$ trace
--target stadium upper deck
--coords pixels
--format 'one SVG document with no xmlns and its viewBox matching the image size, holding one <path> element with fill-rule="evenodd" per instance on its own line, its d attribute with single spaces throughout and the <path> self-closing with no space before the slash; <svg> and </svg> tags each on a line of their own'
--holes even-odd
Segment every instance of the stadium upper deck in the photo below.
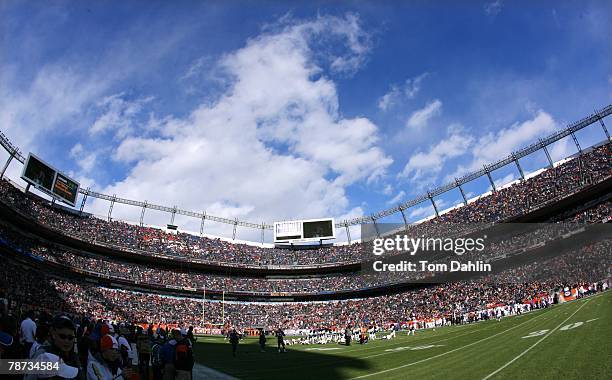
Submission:
<svg viewBox="0 0 612 380">
<path fill-rule="evenodd" d="M 3 212 L 6 217 L 13 210 L 27 217 L 30 223 L 60 235 L 59 239 L 75 240 L 85 244 L 90 249 L 105 248 L 104 252 L 124 252 L 133 257 L 158 258 L 177 263 L 204 264 L 211 266 L 233 268 L 254 268 L 259 270 L 313 268 L 315 273 L 329 271 L 355 270 L 361 261 L 371 258 L 360 244 L 356 244 L 301 251 L 293 251 L 240 244 L 182 233 L 173 234 L 157 229 L 138 226 L 119 221 L 108 222 L 91 216 L 69 212 L 51 205 L 41 198 L 26 195 L 5 181 L 1 181 L 2 193 L 0 197 Z M 423 223 L 409 227 L 414 234 L 420 234 L 434 231 L 440 224 L 487 223 L 524 220 L 534 214 L 546 215 L 546 210 L 561 204 L 571 198 L 594 189 L 601 195 L 609 192 L 612 185 L 612 174 L 611 143 L 607 142 L 554 167 L 543 171 L 535 176 L 494 192 Z"/>
</svg>

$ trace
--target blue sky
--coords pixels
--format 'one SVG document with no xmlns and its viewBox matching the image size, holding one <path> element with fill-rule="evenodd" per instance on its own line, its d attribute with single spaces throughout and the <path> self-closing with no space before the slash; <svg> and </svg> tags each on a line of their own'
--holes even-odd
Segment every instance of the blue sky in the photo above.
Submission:
<svg viewBox="0 0 612 380">
<path fill-rule="evenodd" d="M 400 202 L 505 155 L 612 102 L 609 2 L 513 2 L 497 0 L 463 2 L 331 2 L 247 1 L 187 2 L 36 2 L 6 1 L 1 4 L 0 117 L 2 131 L 25 152 L 32 151 L 96 190 L 125 197 L 252 221 L 331 216 L 341 219 L 370 214 Z M 597 126 L 578 134 L 585 147 L 605 137 Z M 570 140 L 551 147 L 555 159 L 576 151 Z M 521 163 L 529 172 L 545 165 L 543 153 Z M 510 167 L 493 175 L 501 184 L 517 177 L 517 171 Z M 114 216 L 136 220 L 140 211 L 118 206 Z M 460 196 L 458 191 L 438 199 L 442 208 L 456 204 Z M 489 186 L 484 179 L 465 187 L 469 193 L 480 194 Z M 411 221 L 427 215 L 430 209 L 418 206 L 410 210 Z M 108 205 L 91 201 L 91 210 L 102 215 Z M 163 224 L 163 216 L 151 213 L 149 222 Z M 12 164 L 8 175 L 19 177 L 19 166 Z M 178 221 L 196 231 L 195 221 Z M 217 233 L 228 234 L 221 226 Z"/>
</svg>

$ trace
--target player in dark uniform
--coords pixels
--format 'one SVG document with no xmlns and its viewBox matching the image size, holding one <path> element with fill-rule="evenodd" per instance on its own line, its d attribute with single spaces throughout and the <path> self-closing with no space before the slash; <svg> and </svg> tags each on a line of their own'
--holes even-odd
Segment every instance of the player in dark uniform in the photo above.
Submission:
<svg viewBox="0 0 612 380">
<path fill-rule="evenodd" d="M 229 341 L 232 346 L 232 353 L 233 357 L 236 357 L 236 353 L 238 344 L 240 339 L 240 337 L 238 333 L 235 328 L 233 328 L 229 335 Z"/>
<path fill-rule="evenodd" d="M 345 338 L 345 342 L 346 346 L 350 346 L 352 337 L 352 329 L 349 327 L 351 326 L 347 326 L 346 330 L 345 328 L 345 334 L 344 332 Z"/>
<path fill-rule="evenodd" d="M 277 343 L 278 347 L 278 351 L 280 354 L 281 350 L 281 345 L 282 347 L 282 352 L 286 352 L 285 346 L 284 339 L 285 334 L 283 330 L 282 330 L 280 326 L 276 331 Z"/>
<path fill-rule="evenodd" d="M 260 329 L 259 334 L 259 338 L 260 352 L 265 352 L 265 344 L 267 339 L 266 338 L 264 329 Z"/>
</svg>

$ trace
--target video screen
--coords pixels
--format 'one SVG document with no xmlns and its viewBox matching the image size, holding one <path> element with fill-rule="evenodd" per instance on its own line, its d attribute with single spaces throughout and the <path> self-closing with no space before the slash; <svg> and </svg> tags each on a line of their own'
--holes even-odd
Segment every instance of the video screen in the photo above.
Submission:
<svg viewBox="0 0 612 380">
<path fill-rule="evenodd" d="M 73 205 L 75 204 L 78 193 L 79 184 L 73 180 L 67 177 L 62 174 L 58 173 L 56 180 L 53 186 L 53 193 L 58 196 L 62 198 L 69 203 Z"/>
<path fill-rule="evenodd" d="M 26 181 L 52 192 L 52 187 L 55 174 L 55 170 L 51 168 L 43 162 L 32 155 L 30 155 L 23 176 Z"/>
<path fill-rule="evenodd" d="M 305 239 L 314 238 L 324 238 L 333 237 L 333 228 L 331 220 L 324 220 L 326 221 L 304 222 L 303 225 L 303 236 Z"/>
</svg>

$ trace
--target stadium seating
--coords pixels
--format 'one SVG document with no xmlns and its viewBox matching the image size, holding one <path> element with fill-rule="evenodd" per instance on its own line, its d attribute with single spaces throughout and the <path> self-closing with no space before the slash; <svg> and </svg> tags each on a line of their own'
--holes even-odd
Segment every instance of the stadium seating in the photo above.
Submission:
<svg viewBox="0 0 612 380">
<path fill-rule="evenodd" d="M 186 261 L 248 266 L 269 265 L 284 265 L 288 266 L 353 263 L 368 259 L 368 252 L 358 244 L 331 247 L 314 250 L 292 251 L 241 244 L 235 244 L 222 240 L 196 236 L 184 233 L 172 234 L 155 228 L 143 227 L 119 221 L 110 222 L 91 216 L 81 216 L 50 207 L 44 201 L 25 196 L 5 181 L 0 181 L 2 190 L 1 201 L 33 218 L 43 225 L 93 243 L 109 244 L 123 250 L 136 250 L 143 254 L 155 255 L 160 254 L 172 256 Z M 489 223 L 512 219 L 560 200 L 584 188 L 612 177 L 611 144 L 607 143 L 583 155 L 546 170 L 531 178 L 478 199 L 466 206 L 459 207 L 426 222 L 409 227 L 413 234 L 431 233 L 442 224 Z"/>
</svg>

